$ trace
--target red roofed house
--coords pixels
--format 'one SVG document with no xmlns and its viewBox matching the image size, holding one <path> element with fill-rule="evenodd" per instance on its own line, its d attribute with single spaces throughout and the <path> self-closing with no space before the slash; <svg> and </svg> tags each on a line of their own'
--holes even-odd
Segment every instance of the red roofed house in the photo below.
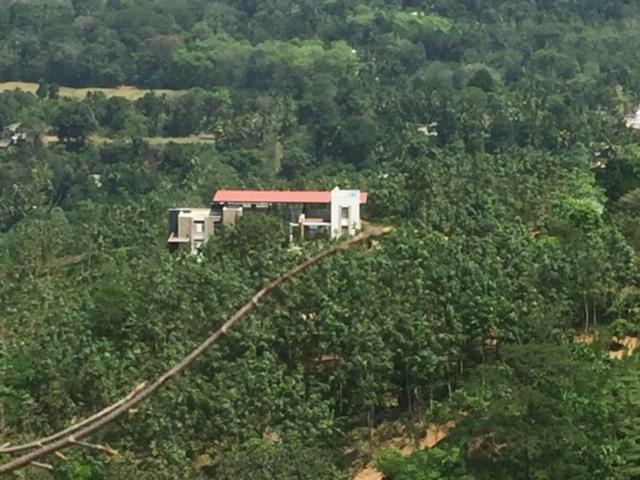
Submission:
<svg viewBox="0 0 640 480">
<path fill-rule="evenodd" d="M 323 235 L 332 238 L 343 236 L 351 236 L 361 229 L 360 205 L 367 203 L 367 193 L 356 190 L 341 190 L 337 187 L 330 191 L 274 191 L 252 190 L 218 190 L 213 197 L 210 213 L 210 220 L 205 220 L 206 241 L 217 228 L 234 224 L 236 218 L 248 212 L 269 211 L 276 211 L 285 217 L 289 224 L 292 237 L 295 231 L 301 238 L 310 239 Z M 175 242 L 189 243 L 186 239 L 190 237 L 191 227 L 187 221 L 171 221 L 171 212 L 178 211 L 174 208 L 170 213 L 171 235 L 168 242 L 175 248 Z M 180 225 L 185 225 L 184 232 L 179 230 Z M 198 237 L 198 246 L 202 243 Z M 196 250 L 191 242 L 192 250 Z M 209 223 L 213 226 L 210 230 Z"/>
</svg>

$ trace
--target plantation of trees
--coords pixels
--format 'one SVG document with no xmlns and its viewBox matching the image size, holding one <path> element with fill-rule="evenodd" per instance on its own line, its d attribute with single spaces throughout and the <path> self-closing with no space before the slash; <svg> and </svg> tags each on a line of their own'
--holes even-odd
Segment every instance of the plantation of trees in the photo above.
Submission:
<svg viewBox="0 0 640 480">
<path fill-rule="evenodd" d="M 39 82 L 36 94 L 17 90 L 0 93 L 0 130 L 19 122 L 29 140 L 0 149 L 0 468 L 22 453 L 10 448 L 40 439 L 94 414 L 179 362 L 270 282 L 320 251 L 338 250 L 266 294 L 240 322 L 187 369 L 144 402 L 77 443 L 8 474 L 7 478 L 72 480 L 163 479 L 347 480 L 368 464 L 387 480 L 619 480 L 640 478 L 640 360 L 622 347 L 636 340 L 640 329 L 640 134 L 624 124 L 640 101 L 640 2 L 633 0 L 260 0 L 7 0 L 0 5 L 0 82 Z M 337 185 L 369 192 L 366 220 L 394 228 L 382 237 L 342 250 L 326 239 L 289 247 L 275 218 L 247 215 L 233 228 L 220 229 L 197 256 L 167 251 L 167 209 L 176 206 L 207 206 L 216 188 L 330 189 Z M 419 443 L 429 425 L 454 424 L 435 448 L 401 453 L 387 440 L 400 436 Z M 150 90 L 141 98 L 110 97 L 99 91 L 78 99 L 60 95 L 60 87 L 117 87 L 125 84 Z M 212 142 L 150 142 L 151 137 L 193 137 L 199 134 Z"/>
</svg>

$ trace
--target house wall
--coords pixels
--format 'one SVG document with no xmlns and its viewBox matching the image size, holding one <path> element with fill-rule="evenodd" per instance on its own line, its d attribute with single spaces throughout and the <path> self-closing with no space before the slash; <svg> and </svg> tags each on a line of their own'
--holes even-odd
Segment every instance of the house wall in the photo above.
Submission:
<svg viewBox="0 0 640 480">
<path fill-rule="evenodd" d="M 243 208 L 239 206 L 235 207 L 225 206 L 222 210 L 222 224 L 225 226 L 234 226 L 235 222 L 238 217 L 242 216 L 243 212 Z"/>
<path fill-rule="evenodd" d="M 182 212 L 178 219 L 178 236 L 185 238 L 191 238 L 191 219 L 190 214 Z"/>
<path fill-rule="evenodd" d="M 305 216 L 311 218 L 321 218 L 324 220 L 329 221 L 331 215 L 330 210 L 331 210 L 329 205 L 308 205 L 305 210 Z"/>
<path fill-rule="evenodd" d="M 329 230 L 331 238 L 355 235 L 361 228 L 360 205 L 360 190 L 341 190 L 336 187 L 330 194 L 330 204 L 315 203 L 305 204 L 280 202 L 268 203 L 242 203 L 238 202 L 230 203 L 214 200 L 211 209 L 211 215 L 215 217 L 215 227 L 229 226 L 234 225 L 238 217 L 245 213 L 277 210 L 290 225 L 299 223 L 302 212 L 307 219 L 312 219 L 308 224 L 309 229 L 317 229 L 319 225 L 317 219 L 326 222 L 331 226 L 319 226 Z"/>
<path fill-rule="evenodd" d="M 214 233 L 214 221 L 212 213 L 210 209 L 196 208 L 192 209 L 186 208 L 181 209 L 169 209 L 169 224 L 171 236 L 176 237 L 183 240 L 174 241 L 170 238 L 169 242 L 172 249 L 178 248 L 179 244 L 188 245 L 191 251 L 195 252 L 197 248 L 207 242 Z M 202 228 L 198 227 L 202 224 Z"/>
<path fill-rule="evenodd" d="M 180 213 L 180 209 L 170 209 L 168 213 L 169 230 L 172 235 L 178 236 L 178 218 Z"/>
<path fill-rule="evenodd" d="M 189 227 L 190 229 L 191 249 L 194 251 L 206 242 L 213 234 L 213 220 L 210 209 L 192 209 L 189 214 L 190 223 Z M 201 225 L 201 231 L 198 231 L 198 225 Z"/>
<path fill-rule="evenodd" d="M 207 216 L 205 219 L 205 238 L 210 238 L 214 233 L 214 221 L 212 216 Z"/>
<path fill-rule="evenodd" d="M 345 235 L 351 236 L 361 229 L 360 208 L 360 194 L 359 190 L 341 190 L 336 187 L 331 193 L 331 234 L 332 238 L 336 238 Z M 343 219 L 343 209 L 347 209 L 348 216 Z"/>
</svg>

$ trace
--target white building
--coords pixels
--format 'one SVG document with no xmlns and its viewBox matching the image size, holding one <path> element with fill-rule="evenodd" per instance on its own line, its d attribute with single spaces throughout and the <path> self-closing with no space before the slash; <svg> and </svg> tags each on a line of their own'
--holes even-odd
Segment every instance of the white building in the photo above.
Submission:
<svg viewBox="0 0 640 480">
<path fill-rule="evenodd" d="M 210 208 L 175 208 L 169 210 L 169 223 L 170 235 L 168 239 L 169 249 L 176 250 L 180 248 L 187 248 L 190 252 L 194 253 L 214 234 L 214 219 Z"/>
<path fill-rule="evenodd" d="M 360 208 L 361 198 L 359 190 L 341 190 L 336 187 L 331 192 L 330 214 L 331 234 L 332 239 L 341 236 L 354 236 L 361 228 Z M 364 200 L 366 203 L 366 195 Z"/>
<path fill-rule="evenodd" d="M 276 211 L 283 215 L 289 223 L 292 233 L 296 230 L 301 238 L 310 239 L 320 235 L 325 235 L 331 238 L 337 238 L 341 236 L 351 236 L 361 230 L 360 206 L 367 203 L 368 193 L 357 190 L 342 190 L 337 187 L 330 191 L 267 191 L 245 190 L 218 190 L 213 197 L 212 211 L 215 219 L 220 219 L 220 225 L 233 224 L 236 217 L 247 211 Z"/>
<path fill-rule="evenodd" d="M 251 190 L 218 190 L 213 197 L 211 208 L 174 208 L 169 210 L 169 226 L 170 234 L 168 242 L 171 251 L 182 247 L 194 252 L 213 236 L 215 230 L 222 227 L 234 225 L 237 218 L 250 212 L 275 212 L 283 217 L 289 224 L 290 238 L 311 239 L 318 237 L 335 238 L 355 235 L 362 227 L 360 206 L 367 203 L 368 193 L 357 190 L 342 190 L 337 187 L 330 191 L 273 191 Z"/>
<path fill-rule="evenodd" d="M 636 129 L 640 130 L 640 109 L 639 107 L 635 114 L 635 116 L 629 116 L 626 123 L 628 128 Z"/>
</svg>

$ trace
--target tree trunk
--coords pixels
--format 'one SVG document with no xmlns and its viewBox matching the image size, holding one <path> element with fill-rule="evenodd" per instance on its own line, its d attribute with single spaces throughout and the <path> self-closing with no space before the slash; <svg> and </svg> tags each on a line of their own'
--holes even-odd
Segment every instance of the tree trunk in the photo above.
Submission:
<svg viewBox="0 0 640 480">
<path fill-rule="evenodd" d="M 433 412 L 434 404 L 434 393 L 432 385 L 430 388 L 430 392 L 429 407 L 430 413 Z"/>
<path fill-rule="evenodd" d="M 589 329 L 589 309 L 588 300 L 586 292 L 583 295 L 585 314 L 585 333 L 588 333 Z"/>
</svg>

